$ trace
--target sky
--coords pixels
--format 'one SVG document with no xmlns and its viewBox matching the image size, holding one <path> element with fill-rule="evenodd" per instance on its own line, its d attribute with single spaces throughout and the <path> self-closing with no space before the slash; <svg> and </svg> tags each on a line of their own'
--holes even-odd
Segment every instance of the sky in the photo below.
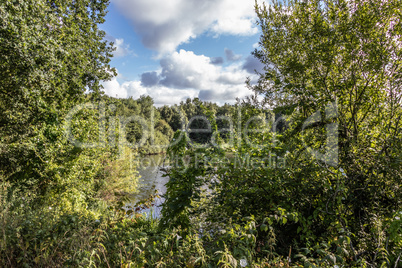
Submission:
<svg viewBox="0 0 402 268">
<path fill-rule="evenodd" d="M 143 95 L 150 95 L 154 100 L 156 106 L 177 104 L 186 99 L 197 97 L 204 101 L 211 101 L 221 105 L 225 103 L 234 103 L 237 97 L 242 98 L 253 93 L 246 87 L 245 83 L 247 76 L 254 81 L 257 77 L 254 70 L 262 70 L 262 64 L 250 54 L 258 45 L 260 30 L 256 24 L 257 20 L 254 9 L 254 0 L 111 0 L 105 22 L 100 28 L 106 32 L 106 39 L 113 42 L 116 49 L 110 64 L 117 69 L 118 76 L 109 81 L 103 82 L 104 90 L 106 94 L 113 97 L 126 98 L 131 96 L 136 99 Z"/>
</svg>

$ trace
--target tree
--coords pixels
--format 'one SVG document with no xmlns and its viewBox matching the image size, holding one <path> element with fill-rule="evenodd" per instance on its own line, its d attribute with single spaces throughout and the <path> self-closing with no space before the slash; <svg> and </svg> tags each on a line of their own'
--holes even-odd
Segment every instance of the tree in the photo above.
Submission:
<svg viewBox="0 0 402 268">
<path fill-rule="evenodd" d="M 96 99 L 101 92 L 100 81 L 111 78 L 115 72 L 108 64 L 113 50 L 111 44 L 103 40 L 105 33 L 98 28 L 98 24 L 103 23 L 108 1 L 104 0 L 82 0 L 56 1 L 34 0 L 14 1 L 4 0 L 0 5 L 0 80 L 0 165 L 1 175 L 16 186 L 37 189 L 39 194 L 43 195 L 52 187 L 56 187 L 74 177 L 77 181 L 83 176 L 89 181 L 93 181 L 100 167 L 100 161 L 90 151 L 75 148 L 66 141 L 63 127 L 66 115 L 71 108 L 91 98 Z M 97 130 L 96 112 L 84 112 L 90 120 L 85 123 L 78 123 L 86 132 Z M 70 185 L 56 191 L 62 191 L 79 183 L 70 181 Z M 84 93 L 89 91 L 94 93 L 90 96 Z M 73 167 L 85 167 L 85 171 Z"/>
<path fill-rule="evenodd" d="M 368 240 L 377 233 L 371 228 L 376 220 L 382 222 L 385 233 L 395 213 L 401 210 L 401 160 L 402 72 L 402 30 L 400 16 L 401 0 L 381 1 L 368 0 L 362 1 L 274 1 L 269 5 L 255 5 L 262 33 L 258 48 L 253 53 L 265 66 L 256 85 L 248 85 L 257 93 L 264 97 L 264 104 L 292 118 L 291 127 L 282 140 L 290 152 L 289 167 L 280 176 L 287 188 L 282 197 L 276 196 L 277 200 L 289 198 L 287 204 L 307 216 L 320 215 L 322 223 L 311 223 L 309 235 L 311 239 L 328 231 L 335 223 L 354 236 L 352 244 L 357 244 L 365 258 L 374 262 L 377 256 L 374 252 L 385 246 L 384 241 Z M 323 150 L 327 141 L 326 125 L 335 124 L 334 132 L 339 136 L 336 148 L 339 152 L 339 162 L 331 167 L 321 160 L 312 160 L 307 147 L 317 150 Z M 314 128 L 304 129 L 306 120 L 319 112 L 321 117 L 310 125 Z M 331 102 L 333 114 L 324 110 Z M 367 251 L 363 250 L 365 242 Z"/>
<path fill-rule="evenodd" d="M 99 30 L 97 24 L 103 23 L 107 5 L 107 1 L 31 1 L 3 1 L 1 5 L 1 22 L 0 26 L 1 46 L 0 70 L 2 74 L 1 79 L 1 91 L 2 109 L 7 114 L 2 115 L 3 124 L 2 133 L 27 130 L 26 126 L 28 122 L 34 123 L 47 116 L 55 116 L 59 112 L 64 112 L 83 97 L 85 90 L 100 92 L 99 82 L 112 76 L 113 71 L 108 64 L 112 46 L 103 40 L 105 33 Z"/>
<path fill-rule="evenodd" d="M 170 149 L 183 161 L 167 170 L 171 180 L 167 185 L 167 196 L 162 213 L 162 223 L 188 227 L 193 225 L 219 240 L 218 232 L 234 223 L 238 224 L 252 218 L 260 228 L 256 236 L 257 252 L 270 252 L 274 255 L 302 262 L 305 267 L 328 267 L 336 265 L 350 267 L 373 266 L 398 266 L 401 254 L 402 234 L 400 215 L 402 210 L 401 171 L 402 148 L 401 121 L 402 113 L 401 62 L 402 58 L 400 8 L 401 0 L 381 1 L 297 1 L 274 1 L 269 5 L 255 6 L 262 33 L 258 48 L 253 53 L 265 66 L 256 84 L 248 84 L 257 96 L 236 105 L 240 112 L 232 111 L 237 125 L 241 126 L 241 130 L 234 129 L 236 142 L 230 147 L 191 148 L 188 137 Z M 197 113 L 189 100 L 181 104 L 187 115 Z M 202 187 L 209 187 L 202 203 Z M 277 121 L 272 126 L 266 122 L 273 118 Z M 276 116 L 266 110 L 261 107 L 272 109 Z M 263 101 L 256 104 L 258 97 L 264 97 Z M 248 126 L 251 132 L 243 131 Z"/>
</svg>

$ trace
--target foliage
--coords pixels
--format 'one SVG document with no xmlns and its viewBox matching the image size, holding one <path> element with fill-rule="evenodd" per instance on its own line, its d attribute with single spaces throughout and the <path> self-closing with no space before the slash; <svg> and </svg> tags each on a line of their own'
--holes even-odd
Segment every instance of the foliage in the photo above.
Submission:
<svg viewBox="0 0 402 268">
<path fill-rule="evenodd" d="M 0 5 L 0 48 L 2 52 L 0 58 L 0 69 L 2 73 L 0 84 L 0 147 L 0 169 L 4 180 L 11 182 L 13 188 L 29 190 L 34 193 L 37 198 L 50 203 L 57 202 L 73 206 L 80 206 L 96 195 L 94 187 L 101 178 L 102 167 L 100 161 L 109 149 L 97 150 L 93 148 L 81 149 L 74 146 L 66 139 L 64 126 L 69 123 L 76 126 L 75 132 L 82 136 L 77 138 L 91 142 L 93 138 L 89 133 L 96 130 L 96 112 L 89 109 L 81 111 L 82 121 L 75 117 L 68 123 L 66 116 L 70 110 L 90 97 L 84 94 L 87 90 L 94 92 L 94 96 L 99 95 L 100 89 L 100 81 L 111 77 L 114 71 L 108 64 L 112 46 L 103 40 L 104 32 L 98 29 L 98 24 L 103 23 L 108 1 L 28 1 L 2 1 Z"/>
<path fill-rule="evenodd" d="M 369 263 L 378 263 L 394 261 L 400 249 L 394 248 L 397 252 L 391 253 L 390 246 L 382 236 L 387 236 L 388 219 L 401 210 L 399 183 L 401 179 L 400 152 L 401 138 L 400 134 L 401 102 L 400 68 L 401 56 L 401 22 L 399 16 L 401 1 L 291 1 L 284 3 L 274 2 L 268 6 L 256 7 L 262 32 L 260 44 L 261 48 L 253 53 L 266 65 L 257 85 L 249 87 L 264 95 L 266 103 L 275 109 L 291 108 L 293 124 L 284 135 L 283 142 L 290 152 L 286 169 L 278 174 L 286 192 L 272 198 L 279 200 L 287 200 L 292 209 L 305 216 L 301 221 L 309 225 L 301 229 L 302 238 L 312 241 L 328 236 L 332 239 L 341 235 L 350 236 L 351 255 L 355 261 L 360 258 Z M 337 128 L 339 166 L 331 167 L 321 160 L 312 159 L 302 144 L 318 150 L 323 149 L 328 141 L 325 132 L 331 124 Z M 301 130 L 309 116 L 318 111 L 324 112 L 322 107 L 327 107 L 324 118 L 320 118 L 313 127 L 302 134 Z M 380 252 L 386 252 L 387 258 L 379 259 Z M 328 102 L 332 103 L 336 109 L 328 109 Z"/>
<path fill-rule="evenodd" d="M 153 99 L 149 96 L 141 96 L 139 99 L 135 100 L 131 97 L 127 99 L 118 99 L 106 96 L 102 96 L 102 101 L 115 107 L 116 111 L 117 123 L 124 137 L 127 141 L 126 145 L 133 149 L 141 155 L 161 154 L 165 152 L 173 135 L 173 132 L 169 124 L 162 118 L 158 109 L 154 107 Z"/>
<path fill-rule="evenodd" d="M 363 1 L 274 1 L 268 5 L 255 6 L 262 34 L 258 49 L 253 54 L 266 66 L 257 83 L 247 82 L 256 95 L 234 105 L 220 106 L 194 98 L 173 106 L 154 107 L 152 97 L 142 96 L 138 99 L 117 99 L 101 95 L 99 82 L 114 75 L 108 64 L 112 49 L 97 26 L 104 21 L 107 1 L 7 1 L 0 3 L 0 69 L 4 75 L 0 78 L 0 234 L 0 266 L 205 267 L 398 267 L 402 253 L 401 160 L 401 39 L 400 0 L 382 1 L 367 0 Z M 138 207 L 125 211 L 122 207 L 126 194 L 136 192 L 138 176 L 134 159 L 140 155 L 166 152 L 169 158 L 165 173 L 169 178 L 161 219 L 136 213 Z M 143 200 L 139 205 L 146 206 L 150 201 Z"/>
<path fill-rule="evenodd" d="M 137 213 L 126 215 L 117 210 L 108 211 L 102 208 L 95 213 L 84 213 L 80 211 L 69 213 L 60 210 L 56 207 L 43 207 L 39 209 L 31 210 L 33 199 L 20 193 L 15 194 L 12 200 L 6 201 L 7 185 L 2 184 L 0 204 L 1 237 L 0 250 L 0 266 L 5 267 L 51 267 L 71 266 L 88 267 L 213 267 L 224 265 L 225 261 L 230 256 L 232 266 L 225 267 L 236 267 L 241 258 L 246 258 L 251 263 L 255 263 L 252 258 L 255 241 L 256 227 L 252 220 L 242 225 L 234 225 L 213 236 L 201 236 L 197 233 L 191 232 L 184 236 L 180 229 L 167 229 L 160 231 L 158 227 L 158 220 Z"/>
<path fill-rule="evenodd" d="M 211 148 L 193 147 L 189 139 L 182 139 L 175 152 L 179 159 L 187 159 L 187 164 L 177 165 L 166 172 L 174 179 L 168 186 L 168 198 L 164 208 L 165 212 L 162 224 L 167 220 L 175 222 L 173 226 L 199 226 L 214 234 L 228 222 L 240 223 L 245 217 L 254 216 L 257 221 L 273 230 L 276 241 L 273 252 L 283 257 L 287 256 L 306 265 L 323 267 L 335 265 L 356 266 L 385 266 L 398 265 L 401 250 L 394 218 L 402 209 L 400 185 L 401 177 L 400 153 L 401 139 L 400 125 L 401 113 L 400 57 L 402 47 L 400 43 L 401 23 L 398 16 L 400 1 L 298 1 L 273 2 L 269 5 L 255 6 L 262 32 L 260 48 L 253 53 L 266 66 L 257 84 L 248 86 L 265 99 L 257 108 L 252 98 L 238 106 L 241 112 L 232 114 L 241 128 L 233 130 L 236 142 L 222 151 Z M 176 207 L 185 207 L 186 217 L 178 217 L 174 212 Z M 275 123 L 268 123 L 273 118 L 260 107 L 268 108 L 277 114 Z M 203 186 L 208 188 L 204 202 L 200 202 L 200 192 Z M 266 245 L 265 238 L 256 236 L 257 243 Z M 257 131 L 247 134 L 243 131 L 246 126 Z M 199 161 L 201 157 L 203 165 L 192 169 Z M 224 263 L 230 263 L 231 257 L 227 255 Z M 258 121 L 248 124 L 253 116 Z M 228 254 L 226 249 L 219 254 Z"/>
</svg>

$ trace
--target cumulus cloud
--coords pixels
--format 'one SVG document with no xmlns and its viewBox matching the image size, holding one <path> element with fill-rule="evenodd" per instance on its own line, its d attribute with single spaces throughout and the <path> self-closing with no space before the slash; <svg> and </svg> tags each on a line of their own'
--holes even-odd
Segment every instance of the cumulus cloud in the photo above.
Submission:
<svg viewBox="0 0 402 268">
<path fill-rule="evenodd" d="M 141 81 L 127 81 L 120 84 L 115 77 L 111 81 L 107 81 L 103 82 L 104 92 L 108 95 L 114 97 L 122 98 L 126 98 L 131 96 L 135 99 L 139 98 L 142 95 L 148 95 L 152 97 L 156 106 L 170 105 L 179 103 L 179 102 L 188 98 L 193 98 L 198 96 L 198 90 L 191 89 L 187 90 L 179 90 L 165 87 L 161 86 L 155 87 L 144 87 L 141 83 Z"/>
<path fill-rule="evenodd" d="M 125 88 L 121 87 L 119 82 L 118 82 L 116 76 L 109 81 L 106 81 L 102 83 L 103 87 L 103 91 L 104 91 L 106 95 L 113 97 L 121 98 L 125 98 L 129 97 L 127 90 Z"/>
<path fill-rule="evenodd" d="M 217 65 L 212 62 L 211 58 L 203 55 L 196 55 L 193 51 L 180 50 L 169 55 L 160 60 L 160 70 L 152 72 L 146 72 L 142 74 L 140 81 L 127 81 L 120 84 L 116 78 L 103 83 L 105 93 L 111 96 L 123 98 L 130 96 L 137 98 L 142 95 L 150 95 L 155 101 L 156 105 L 172 104 L 177 103 L 188 98 L 198 97 L 202 100 L 213 101 L 219 104 L 230 103 L 234 103 L 236 98 L 242 98 L 251 94 L 245 84 L 246 77 L 256 78 L 256 74 L 251 74 L 243 67 L 248 61 L 242 61 L 234 62 L 228 66 Z"/>
<path fill-rule="evenodd" d="M 196 55 L 191 51 L 180 50 L 162 59 L 160 62 L 162 68 L 161 75 L 161 79 L 160 83 L 165 86 L 179 88 L 183 89 L 188 88 L 196 88 L 198 89 L 208 87 L 210 82 L 216 80 L 218 77 L 220 67 L 212 64 L 210 58 L 203 55 Z"/>
<path fill-rule="evenodd" d="M 144 86 L 148 87 L 153 86 L 157 84 L 158 84 L 159 80 L 159 76 L 158 76 L 157 72 L 153 71 L 155 72 L 147 72 L 142 74 L 141 77 L 141 85 Z"/>
<path fill-rule="evenodd" d="M 212 57 L 210 60 L 211 64 L 216 65 L 224 64 L 222 63 L 224 62 L 222 57 Z"/>
<path fill-rule="evenodd" d="M 240 59 L 241 59 L 242 56 L 241 55 L 237 55 L 231 50 L 227 48 L 224 49 L 224 50 L 226 58 L 229 61 L 236 61 Z"/>
<path fill-rule="evenodd" d="M 135 30 L 142 38 L 142 42 L 146 47 L 157 51 L 162 54 L 174 51 L 178 45 L 187 42 L 205 32 L 210 32 L 215 35 L 225 34 L 238 35 L 252 35 L 258 32 L 255 22 L 256 18 L 254 10 L 254 1 L 234 0 L 205 0 L 201 1 L 197 0 L 138 0 L 134 1 L 130 0 L 115 0 L 114 2 L 117 7 L 122 13 L 126 17 L 131 21 Z"/>
<path fill-rule="evenodd" d="M 201 90 L 199 93 L 198 98 L 205 101 L 212 101 L 217 103 L 221 105 L 227 102 L 229 103 L 233 103 L 236 99 L 236 98 L 240 98 L 240 99 L 245 97 L 251 95 L 249 90 L 243 86 L 244 87 L 240 87 L 239 86 L 231 88 L 227 88 L 220 90 Z"/>
<path fill-rule="evenodd" d="M 168 56 L 160 60 L 161 72 L 159 76 L 159 84 L 171 88 L 185 89 L 189 88 L 202 89 L 207 89 L 216 88 L 217 85 L 224 85 L 230 87 L 234 85 L 240 85 L 244 86 L 244 82 L 249 75 L 246 70 L 242 67 L 242 64 L 232 64 L 226 67 L 220 65 L 214 64 L 213 59 L 203 55 L 197 55 L 190 51 L 180 50 L 179 52 L 175 52 Z"/>
<path fill-rule="evenodd" d="M 120 38 L 119 38 L 113 40 L 114 44 L 114 46 L 116 49 L 113 53 L 114 57 L 123 57 L 133 53 L 130 49 L 130 48 L 129 44 L 125 44 L 124 41 L 124 39 Z"/>
<path fill-rule="evenodd" d="M 262 72 L 264 65 L 256 58 L 252 55 L 249 55 L 246 59 L 243 65 L 243 69 L 247 71 L 248 73 L 253 74 L 255 73 L 255 69 L 258 72 Z"/>
</svg>

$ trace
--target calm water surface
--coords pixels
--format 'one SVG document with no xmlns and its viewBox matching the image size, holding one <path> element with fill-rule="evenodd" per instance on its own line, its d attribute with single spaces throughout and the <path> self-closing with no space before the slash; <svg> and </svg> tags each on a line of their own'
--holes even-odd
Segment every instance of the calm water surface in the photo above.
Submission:
<svg viewBox="0 0 402 268">
<path fill-rule="evenodd" d="M 166 191 L 165 185 L 169 179 L 168 177 L 162 177 L 163 173 L 159 170 L 163 165 L 163 161 L 166 155 L 151 155 L 149 156 L 140 156 L 139 161 L 139 165 L 138 170 L 140 175 L 139 184 L 139 190 L 134 199 L 128 206 L 133 205 L 137 202 L 145 199 L 155 193 L 156 189 L 159 195 L 163 195 Z M 161 209 L 160 205 L 163 203 L 164 199 L 160 197 L 155 200 L 155 205 L 150 209 L 145 209 L 140 211 L 149 215 L 151 212 L 153 217 L 159 217 Z"/>
</svg>

